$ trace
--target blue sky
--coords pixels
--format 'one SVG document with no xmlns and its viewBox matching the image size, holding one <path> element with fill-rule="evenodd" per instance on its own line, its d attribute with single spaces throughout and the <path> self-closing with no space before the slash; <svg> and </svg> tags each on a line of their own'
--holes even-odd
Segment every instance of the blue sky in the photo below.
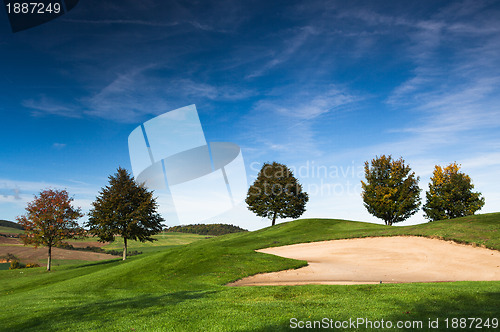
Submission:
<svg viewBox="0 0 500 332">
<path fill-rule="evenodd" d="M 119 165 L 131 171 L 127 142 L 129 133 L 143 122 L 167 111 L 196 103 L 207 141 L 233 142 L 241 147 L 250 183 L 264 161 L 278 161 L 291 166 L 311 197 L 304 217 L 325 217 L 382 222 L 366 213 L 360 195 L 363 162 L 381 154 L 401 155 L 421 179 L 422 200 L 434 166 L 458 162 L 487 200 L 482 212 L 500 211 L 500 4 L 496 1 L 131 1 L 88 1 L 82 1 L 69 13 L 46 24 L 17 33 L 11 33 L 5 11 L 0 11 L 0 115 L 0 218 L 12 220 L 21 213 L 34 194 L 47 187 L 67 189 L 84 212 Z M 243 205 L 213 221 L 237 224 L 253 229 L 268 226 L 270 222 L 254 216 Z M 402 225 L 424 222 L 422 214 L 418 213 Z"/>
</svg>

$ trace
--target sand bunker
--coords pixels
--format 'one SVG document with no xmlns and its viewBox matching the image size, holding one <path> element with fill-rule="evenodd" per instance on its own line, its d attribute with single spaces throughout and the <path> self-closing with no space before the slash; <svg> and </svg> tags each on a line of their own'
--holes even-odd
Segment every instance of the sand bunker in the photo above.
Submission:
<svg viewBox="0 0 500 332">
<path fill-rule="evenodd" d="M 325 241 L 284 246 L 257 250 L 260 252 L 290 258 L 308 261 L 309 265 L 299 269 L 260 274 L 248 277 L 234 282 L 229 286 L 276 285 L 327 284 L 356 284 L 387 283 L 428 282 L 457 281 L 479 281 L 500 280 L 500 251 L 463 245 L 441 240 L 418 237 L 376 237 L 370 238 Z"/>
</svg>

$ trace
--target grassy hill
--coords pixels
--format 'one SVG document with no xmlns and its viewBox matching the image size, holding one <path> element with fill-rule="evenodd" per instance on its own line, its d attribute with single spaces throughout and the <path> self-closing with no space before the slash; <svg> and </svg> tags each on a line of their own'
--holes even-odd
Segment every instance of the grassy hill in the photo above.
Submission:
<svg viewBox="0 0 500 332">
<path fill-rule="evenodd" d="M 23 227 L 17 223 L 11 221 L 5 220 L 0 220 L 0 233 L 9 234 L 18 234 L 23 233 Z"/>
<path fill-rule="evenodd" d="M 445 329 L 445 319 L 468 317 L 497 318 L 500 305 L 500 282 L 472 282 L 363 285 L 345 286 L 325 285 L 251 287 L 225 287 L 227 283 L 256 273 L 303 267 L 306 262 L 257 253 L 253 250 L 266 247 L 333 239 L 376 236 L 413 235 L 435 237 L 489 247 L 500 251 L 500 212 L 406 227 L 392 227 L 352 221 L 324 219 L 303 219 L 252 232 L 239 233 L 201 240 L 188 244 L 132 257 L 128 261 L 113 260 L 81 265 L 56 267 L 52 273 L 45 273 L 42 268 L 10 271 L 0 271 L 0 305 L 4 308 L 0 313 L 0 331 L 82 330 L 145 331 L 169 330 L 180 331 L 235 331 L 288 330 L 292 317 L 301 320 L 321 320 L 326 317 L 335 321 L 363 318 L 375 321 L 422 321 L 426 328 L 429 320 L 440 320 L 440 331 Z"/>
<path fill-rule="evenodd" d="M 23 230 L 23 227 L 20 225 L 18 223 L 6 220 L 0 220 L 0 226 L 5 227 L 7 227 L 16 229 Z"/>
</svg>

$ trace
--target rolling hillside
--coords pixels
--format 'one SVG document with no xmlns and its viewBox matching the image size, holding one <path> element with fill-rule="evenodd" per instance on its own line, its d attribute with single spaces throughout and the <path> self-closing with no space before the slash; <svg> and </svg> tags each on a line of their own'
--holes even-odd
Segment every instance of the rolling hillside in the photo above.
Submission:
<svg viewBox="0 0 500 332">
<path fill-rule="evenodd" d="M 23 232 L 23 227 L 20 225 L 14 222 L 6 220 L 0 220 L 0 234 L 19 234 Z"/>
<path fill-rule="evenodd" d="M 3 227 L 7 227 L 16 229 L 23 230 L 23 227 L 20 225 L 18 223 L 6 220 L 0 220 L 0 226 Z"/>
<path fill-rule="evenodd" d="M 255 249 L 296 243 L 335 239 L 374 236 L 415 235 L 441 238 L 500 250 L 500 212 L 406 227 L 392 227 L 352 221 L 324 219 L 303 219 L 252 232 L 239 233 L 197 241 L 190 244 L 132 257 L 126 261 L 114 260 L 71 266 L 60 266 L 48 274 L 41 268 L 25 270 L 0 271 L 0 303 L 4 309 L 0 313 L 0 331 L 80 330 L 151 331 L 155 330 L 272 331 L 289 329 L 291 318 L 319 320 L 326 317 L 336 320 L 346 320 L 361 317 L 373 320 L 427 321 L 456 317 L 468 317 L 497 318 L 500 305 L 500 282 L 475 282 L 396 284 L 341 286 L 318 285 L 269 287 L 225 287 L 227 283 L 252 274 L 304 267 L 306 262 L 257 253 Z"/>
</svg>

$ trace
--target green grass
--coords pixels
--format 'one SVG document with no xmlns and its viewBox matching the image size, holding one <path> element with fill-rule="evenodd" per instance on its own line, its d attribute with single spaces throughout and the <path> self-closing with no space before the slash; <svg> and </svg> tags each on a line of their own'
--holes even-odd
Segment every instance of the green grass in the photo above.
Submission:
<svg viewBox="0 0 500 332">
<path fill-rule="evenodd" d="M 427 326 L 428 319 L 440 318 L 443 331 L 445 318 L 466 317 L 500 318 L 500 282 L 469 282 L 357 285 L 350 286 L 324 285 L 255 287 L 225 287 L 226 283 L 255 273 L 275 271 L 304 266 L 305 262 L 254 252 L 258 248 L 322 240 L 374 236 L 413 235 L 440 237 L 460 242 L 473 243 L 500 250 L 500 213 L 495 213 L 407 227 L 393 227 L 341 220 L 309 219 L 286 223 L 254 232 L 234 234 L 197 241 L 187 245 L 173 247 L 132 257 L 126 261 L 114 260 L 68 266 L 58 266 L 49 274 L 42 268 L 8 271 L 0 271 L 0 331 L 85 331 L 92 330 L 115 331 L 274 331 L 287 330 L 292 317 L 302 320 L 320 320 L 325 317 L 337 320 L 364 318 L 372 320 L 421 321 Z"/>
<path fill-rule="evenodd" d="M 22 226 L 15 222 L 6 220 L 0 219 L 0 227 L 5 227 L 18 229 L 22 230 L 23 228 Z"/>
<path fill-rule="evenodd" d="M 20 229 L 9 227 L 4 226 L 0 226 L 0 233 L 15 234 L 19 234 L 24 233 L 24 231 Z"/>
<path fill-rule="evenodd" d="M 82 260 L 72 259 L 52 259 L 51 262 L 51 267 L 65 265 L 70 265 L 81 264 L 82 262 Z M 45 268 L 47 264 L 47 258 L 43 258 L 41 259 L 40 259 L 36 262 L 34 262 L 40 265 L 40 266 Z"/>
<path fill-rule="evenodd" d="M 147 253 L 161 251 L 175 246 L 188 244 L 211 236 L 183 233 L 166 233 L 165 232 L 152 236 L 157 240 L 152 242 L 129 241 L 127 243 L 128 250 L 133 251 L 133 250 L 142 251 L 143 253 Z M 114 242 L 104 246 L 103 249 L 108 250 L 123 250 L 123 239 L 120 237 L 116 237 Z"/>
</svg>

